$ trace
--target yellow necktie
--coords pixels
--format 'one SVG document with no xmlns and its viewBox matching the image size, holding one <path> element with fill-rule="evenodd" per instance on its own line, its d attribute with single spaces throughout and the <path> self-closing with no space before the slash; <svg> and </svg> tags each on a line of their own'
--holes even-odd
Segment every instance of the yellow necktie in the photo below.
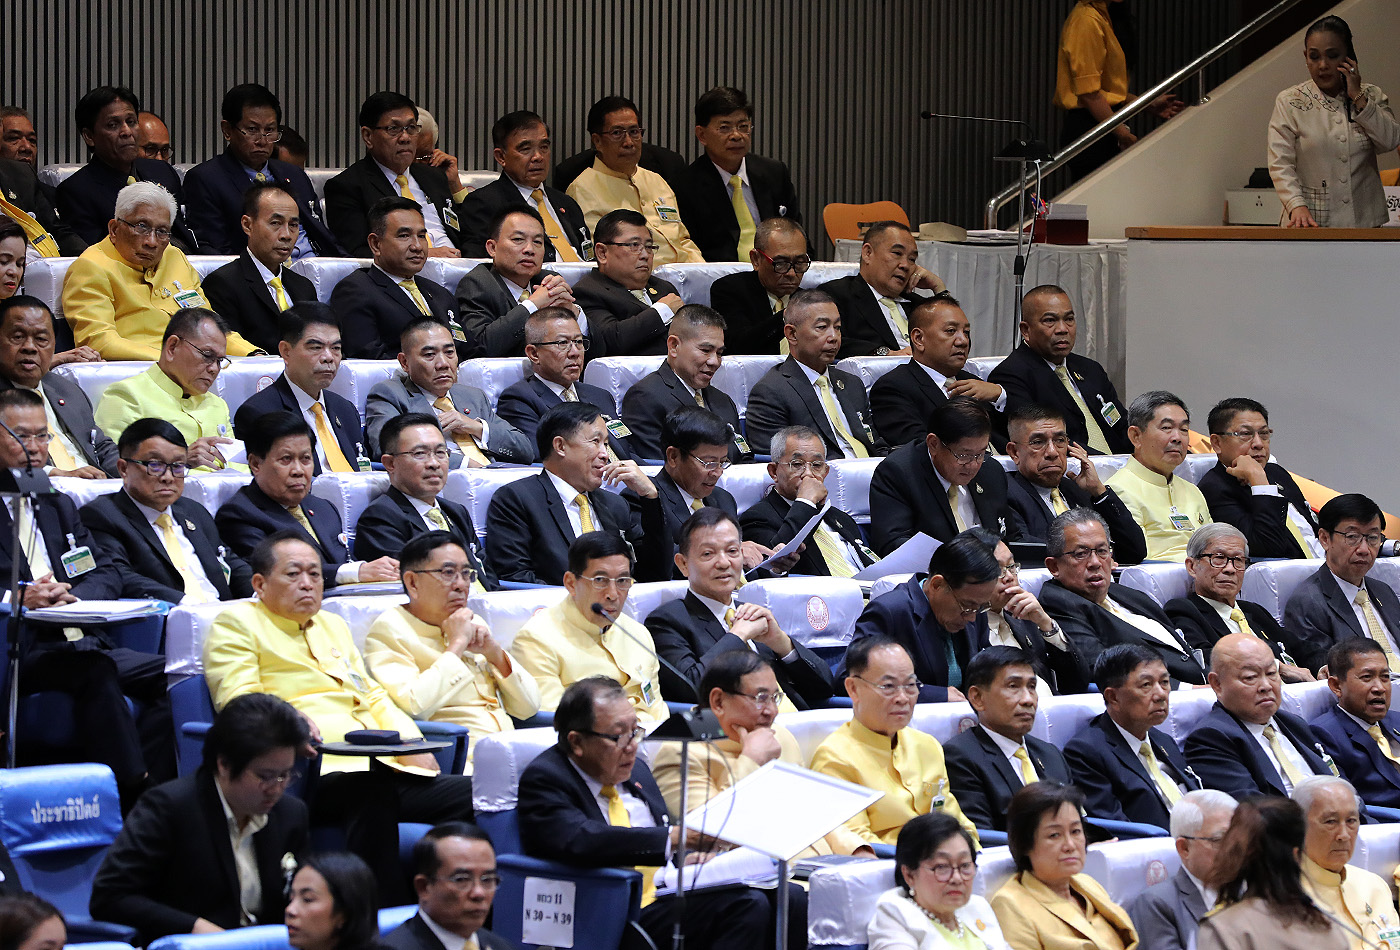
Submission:
<svg viewBox="0 0 1400 950">
<path fill-rule="evenodd" d="M 731 202 L 739 227 L 739 237 L 737 247 L 737 260 L 746 261 L 750 252 L 753 248 L 756 230 L 756 224 L 743 194 L 743 179 L 737 174 L 730 176 Z"/>
<path fill-rule="evenodd" d="M 1286 753 L 1273 724 L 1271 723 L 1264 727 L 1263 734 L 1272 749 L 1290 787 L 1294 786 L 1305 777 L 1293 764 L 1290 757 Z"/>
<path fill-rule="evenodd" d="M 452 436 L 454 440 L 466 457 L 484 467 L 489 464 L 489 460 L 474 437 L 464 434 Z M 433 406 L 437 409 L 445 411 L 455 411 L 456 407 L 448 396 L 444 395 L 433 402 Z"/>
<path fill-rule="evenodd" d="M 881 297 L 880 301 L 888 311 L 898 332 L 899 342 L 903 345 L 908 338 L 908 326 L 907 317 L 897 301 L 887 297 Z"/>
<path fill-rule="evenodd" d="M 352 472 L 356 469 L 351 465 L 343 453 L 326 417 L 324 409 L 320 402 L 312 404 L 312 412 L 315 417 L 317 436 L 319 442 L 324 452 L 327 465 L 333 472 Z"/>
<path fill-rule="evenodd" d="M 1358 590 L 1354 601 L 1361 609 L 1367 625 L 1369 636 L 1380 645 L 1387 659 L 1390 669 L 1394 672 L 1400 672 L 1400 662 L 1392 649 L 1390 641 L 1375 612 L 1367 590 L 1363 588 Z"/>
<path fill-rule="evenodd" d="M 163 544 L 171 562 L 183 579 L 186 596 L 182 602 L 186 604 L 204 602 L 198 595 L 199 583 L 192 571 L 179 541 L 173 519 L 168 510 L 158 516 L 156 524 L 161 530 Z"/>
<path fill-rule="evenodd" d="M 286 509 L 289 514 L 299 523 L 319 546 L 320 540 L 301 506 L 295 505 Z"/>
<path fill-rule="evenodd" d="M 1229 616 L 1230 620 L 1237 624 L 1240 633 L 1258 637 L 1259 635 L 1250 627 L 1242 610 L 1237 606 L 1231 609 Z"/>
<path fill-rule="evenodd" d="M 692 500 L 690 507 L 692 511 L 700 511 L 704 506 L 704 502 L 700 499 L 697 498 Z"/>
<path fill-rule="evenodd" d="M 30 245 L 43 257 L 59 257 L 61 253 L 55 241 L 33 217 L 0 194 L 0 210 L 21 226 Z"/>
<path fill-rule="evenodd" d="M 618 791 L 614 785 L 604 785 L 600 790 L 608 802 L 608 820 L 610 825 L 617 827 L 632 827 L 630 817 Z M 647 907 L 655 898 L 654 874 L 658 868 L 638 866 L 636 869 L 643 875 L 643 891 L 641 899 L 641 907 Z"/>
<path fill-rule="evenodd" d="M 854 456 L 858 458 L 869 458 L 869 453 L 863 443 L 854 436 L 847 425 L 845 416 L 835 399 L 830 387 L 830 381 L 825 373 L 815 379 L 819 397 L 836 434 L 840 440 L 844 440 L 850 447 Z"/>
<path fill-rule="evenodd" d="M 1013 757 L 1020 761 L 1020 769 L 1023 780 L 1023 784 L 1028 785 L 1033 783 L 1039 781 L 1039 777 L 1024 745 L 1021 745 L 1015 752 Z"/>
<path fill-rule="evenodd" d="M 126 184 L 129 185 L 137 183 L 137 178 L 133 175 L 129 175 L 126 180 Z"/>
<path fill-rule="evenodd" d="M 530 196 L 535 202 L 540 215 L 543 220 L 546 234 L 554 248 L 558 260 L 562 262 L 581 262 L 581 259 L 569 241 L 565 239 L 549 211 L 547 207 L 545 194 L 541 188 L 537 188 L 532 191 Z"/>
<path fill-rule="evenodd" d="M 568 387 L 561 391 L 561 399 L 565 402 L 578 402 L 578 397 L 573 387 Z"/>
<path fill-rule="evenodd" d="M 395 182 L 399 187 L 399 192 L 402 197 L 417 201 L 413 194 L 409 184 L 409 180 L 406 174 L 400 174 L 395 177 Z M 428 247 L 432 247 L 431 238 L 424 238 Z"/>
<path fill-rule="evenodd" d="M 413 279 L 409 278 L 398 282 L 399 286 L 403 288 L 410 296 L 418 309 L 423 315 L 431 315 L 430 308 Z"/>
<path fill-rule="evenodd" d="M 1312 557 L 1312 549 L 1308 542 L 1306 537 L 1299 526 L 1290 515 L 1291 502 L 1289 508 L 1285 510 L 1285 524 L 1290 533 L 1300 548 L 1304 557 Z"/>
<path fill-rule="evenodd" d="M 259 171 L 254 174 L 254 179 L 259 182 L 265 182 L 269 180 L 269 179 L 265 172 Z"/>
<path fill-rule="evenodd" d="M 1168 778 L 1161 770 L 1149 741 L 1145 740 L 1141 743 L 1139 751 L 1151 776 L 1161 791 L 1169 805 L 1173 805 L 1182 798 L 1182 794 L 1178 786 Z"/>
<path fill-rule="evenodd" d="M 596 530 L 595 524 L 592 517 L 590 504 L 586 494 L 581 493 L 576 496 L 575 501 L 579 508 L 581 531 L 587 533 Z"/>
<path fill-rule="evenodd" d="M 285 311 L 290 307 L 291 303 L 285 292 L 282 280 L 279 273 L 271 278 L 268 282 L 273 289 L 275 301 L 279 311 Z"/>
<path fill-rule="evenodd" d="M 702 390 L 696 390 L 694 394 L 695 401 L 700 408 L 707 408 Z"/>
<path fill-rule="evenodd" d="M 1387 737 L 1383 731 L 1379 723 L 1371 725 L 1366 732 L 1374 739 L 1383 755 L 1389 760 L 1397 765 L 1400 765 L 1400 758 L 1397 758 Z"/>
<path fill-rule="evenodd" d="M 727 607 L 723 617 L 723 621 L 726 628 L 732 627 L 736 616 L 736 610 L 732 607 Z"/>
<path fill-rule="evenodd" d="M 950 485 L 948 491 L 948 499 L 956 526 L 959 532 L 966 531 L 969 527 L 962 514 L 960 509 L 959 498 L 959 486 L 955 485 Z"/>
<path fill-rule="evenodd" d="M 53 466 L 63 471 L 71 471 L 85 466 L 86 462 L 75 458 L 68 450 L 62 438 L 55 431 L 55 437 L 50 440 L 49 447 L 50 461 Z M 52 421 L 50 426 L 56 429 Z M 54 422 L 58 422 L 55 417 Z M 48 408 L 46 399 L 46 408 Z"/>
<path fill-rule="evenodd" d="M 813 531 L 810 537 L 814 539 L 831 576 L 845 578 L 854 576 L 856 571 L 847 558 L 840 541 L 823 521 Z"/>
<path fill-rule="evenodd" d="M 786 308 L 789 300 L 788 296 L 778 297 L 770 293 L 768 294 L 774 315 L 781 314 Z M 779 342 L 779 351 L 780 355 L 787 356 L 790 352 L 789 343 L 784 335 Z"/>
<path fill-rule="evenodd" d="M 643 289 L 634 289 L 629 292 L 644 305 L 648 307 L 653 306 L 645 290 Z"/>
<path fill-rule="evenodd" d="M 1068 506 L 1059 488 L 1055 488 L 1051 490 L 1051 504 L 1052 512 L 1056 515 L 1061 514 L 1068 510 Z"/>
<path fill-rule="evenodd" d="M 18 518 L 21 546 L 31 570 L 31 579 L 37 580 L 51 571 L 49 567 L 38 557 L 39 547 L 42 543 L 36 527 L 30 500 L 21 497 Z"/>
<path fill-rule="evenodd" d="M 1079 409 L 1085 422 L 1088 438 L 1089 447 L 1103 454 L 1111 454 L 1111 450 L 1095 416 L 1091 411 L 1077 388 L 1073 385 L 1066 366 L 1062 364 L 1054 369 L 1054 373 L 1068 392 Z"/>
</svg>

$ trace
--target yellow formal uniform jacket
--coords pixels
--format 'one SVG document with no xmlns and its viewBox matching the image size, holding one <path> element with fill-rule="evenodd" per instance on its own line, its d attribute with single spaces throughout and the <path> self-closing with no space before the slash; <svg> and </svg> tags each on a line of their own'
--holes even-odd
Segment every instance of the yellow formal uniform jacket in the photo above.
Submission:
<svg viewBox="0 0 1400 950">
<path fill-rule="evenodd" d="M 1104 483 L 1114 490 L 1144 532 L 1147 548 L 1147 559 L 1184 562 L 1188 540 L 1195 529 L 1213 521 L 1205 498 L 1197 486 L 1178 475 L 1174 475 L 1170 480 L 1145 466 L 1133 457 Z M 1174 509 L 1177 522 L 1173 523 Z"/>
<path fill-rule="evenodd" d="M 1117 950 L 1117 947 L 1105 948 L 1075 901 L 1063 899 L 1029 872 L 1017 872 L 990 899 L 1004 935 L 1012 950 Z M 1111 900 L 1104 888 L 1089 875 L 1075 874 L 1070 883 L 1071 888 L 1093 905 L 1099 915 L 1109 922 L 1118 933 L 1124 950 L 1133 950 L 1138 944 L 1138 935 L 1126 911 Z"/>
<path fill-rule="evenodd" d="M 405 741 L 422 737 L 412 718 L 397 707 L 384 689 L 369 674 L 344 620 L 322 610 L 303 629 L 294 621 L 275 615 L 257 600 L 234 603 L 217 617 L 209 629 L 203 652 L 205 674 L 216 710 L 245 693 L 265 693 L 279 696 L 315 722 L 325 741 L 342 741 L 347 732 L 362 729 L 396 730 Z M 371 758 L 362 756 L 325 756 L 322 772 L 368 770 Z M 427 770 L 384 758 L 385 763 L 418 774 L 433 774 Z"/>
<path fill-rule="evenodd" d="M 96 423 L 104 432 L 120 434 L 133 422 L 140 418 L 153 417 L 170 421 L 190 444 L 200 438 L 213 436 L 233 438 L 233 428 L 227 403 L 212 391 L 202 394 L 186 395 L 180 386 L 155 363 L 144 371 L 106 387 L 97 405 L 94 416 Z M 249 470 L 246 465 L 238 463 L 226 467 L 245 472 Z M 207 467 L 193 469 L 197 472 L 212 471 Z"/>
<path fill-rule="evenodd" d="M 467 652 L 461 658 L 446 650 L 446 640 L 440 628 L 419 620 L 404 606 L 396 606 L 381 614 L 368 629 L 364 653 L 368 668 L 398 706 L 414 718 L 459 724 L 469 729 L 468 763 L 475 743 L 480 736 L 513 729 L 512 717 L 525 720 L 539 711 L 539 691 L 531 674 L 511 657 L 511 674 L 505 677 L 480 654 Z"/>
<path fill-rule="evenodd" d="M 1322 867 L 1304 854 L 1301 859 L 1303 888 L 1317 904 L 1351 928 L 1359 931 L 1361 936 L 1345 934 L 1350 950 L 1365 950 L 1378 946 L 1380 932 L 1395 930 L 1400 921 L 1387 884 L 1381 877 L 1363 868 L 1347 865 L 1340 874 Z"/>
<path fill-rule="evenodd" d="M 178 310 L 187 306 L 210 307 L 197 272 L 179 248 L 167 247 L 156 269 L 143 271 L 125 262 L 108 236 L 85 251 L 67 270 L 61 296 L 64 315 L 71 325 L 77 345 L 89 345 L 108 360 L 157 360 L 169 319 Z M 227 337 L 227 353 L 232 356 L 246 356 L 257 348 L 234 332 Z"/>
<path fill-rule="evenodd" d="M 629 178 L 609 168 L 598 158 L 594 164 L 583 172 L 567 189 L 567 194 L 579 203 L 590 231 L 594 231 L 601 217 L 614 210 L 625 209 L 636 211 L 645 217 L 659 247 L 653 259 L 656 266 L 671 263 L 701 263 L 705 259 L 681 219 L 676 195 L 670 184 L 661 175 L 639 166 L 633 177 Z"/>
<path fill-rule="evenodd" d="M 1063 26 L 1058 50 L 1055 105 L 1064 110 L 1079 108 L 1079 96 L 1101 91 L 1110 105 L 1118 105 L 1126 101 L 1128 90 L 1128 72 L 1124 52 L 1114 32 L 1107 10 L 1108 0 L 1081 0 L 1069 14 Z"/>
<path fill-rule="evenodd" d="M 692 811 L 716 795 L 757 771 L 760 767 L 754 760 L 742 755 L 740 742 L 727 738 L 711 743 L 692 743 L 688 760 L 686 811 Z M 674 821 L 679 819 L 680 795 L 680 743 L 667 742 L 659 745 L 650 767 Z M 843 825 L 812 844 L 800 857 L 833 854 L 849 855 L 868 842 Z M 803 759 L 796 739 L 784 728 L 775 726 L 774 731 L 781 747 L 780 761 L 802 768 Z"/>
<path fill-rule="evenodd" d="M 963 814 L 950 788 L 941 745 L 931 736 L 909 727 L 900 730 L 893 738 L 875 733 L 853 718 L 837 729 L 820 744 L 813 756 L 812 769 L 886 794 L 847 822 L 845 827 L 867 842 L 895 844 L 900 830 L 906 822 L 917 815 L 929 813 L 935 808 L 953 816 L 977 840 L 976 828 Z"/>
<path fill-rule="evenodd" d="M 659 722 L 669 718 L 669 711 L 660 693 L 659 667 L 650 633 L 643 625 L 624 615 L 605 632 L 581 613 L 567 594 L 561 602 L 550 608 L 540 610 L 518 631 L 512 643 L 512 654 L 534 678 L 539 688 L 541 709 L 555 711 L 566 687 L 588 676 L 602 675 L 620 681 L 639 718 L 645 722 Z"/>
</svg>

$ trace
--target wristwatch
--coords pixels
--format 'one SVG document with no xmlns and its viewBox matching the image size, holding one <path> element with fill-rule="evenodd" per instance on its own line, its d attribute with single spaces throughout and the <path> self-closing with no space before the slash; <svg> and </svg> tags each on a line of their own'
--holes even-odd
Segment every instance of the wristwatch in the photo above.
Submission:
<svg viewBox="0 0 1400 950">
<path fill-rule="evenodd" d="M 873 355 L 881 357 L 890 355 L 891 350 L 887 347 L 882 345 L 875 350 Z"/>
</svg>

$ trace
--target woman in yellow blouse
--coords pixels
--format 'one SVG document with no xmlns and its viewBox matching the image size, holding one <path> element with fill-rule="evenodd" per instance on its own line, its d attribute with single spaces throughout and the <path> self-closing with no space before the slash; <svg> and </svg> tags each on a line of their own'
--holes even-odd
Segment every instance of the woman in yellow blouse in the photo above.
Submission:
<svg viewBox="0 0 1400 950">
<path fill-rule="evenodd" d="M 1102 886 L 1083 872 L 1086 844 L 1081 818 L 1083 795 L 1076 787 L 1036 781 L 1014 795 L 1008 807 L 1007 823 L 1008 844 L 1018 872 L 993 896 L 991 903 L 1011 950 L 1135 950 L 1139 938 L 1126 911 L 1111 900 Z"/>
</svg>

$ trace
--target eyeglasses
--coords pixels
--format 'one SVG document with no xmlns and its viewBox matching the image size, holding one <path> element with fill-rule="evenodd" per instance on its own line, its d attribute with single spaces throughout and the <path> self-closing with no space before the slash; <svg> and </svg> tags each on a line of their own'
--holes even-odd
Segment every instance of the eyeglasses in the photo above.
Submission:
<svg viewBox="0 0 1400 950">
<path fill-rule="evenodd" d="M 755 249 L 759 255 L 768 261 L 775 274 L 781 275 L 787 273 L 791 270 L 795 270 L 799 275 L 808 271 L 812 264 L 812 259 L 806 255 L 796 258 L 789 258 L 783 257 L 773 258 L 763 251 Z"/>
<path fill-rule="evenodd" d="M 953 451 L 949 449 L 949 453 L 959 464 L 966 465 L 981 461 L 985 459 L 985 451 L 974 453 L 961 453 Z"/>
<path fill-rule="evenodd" d="M 411 573 L 426 573 L 434 575 L 446 586 L 451 586 L 464 578 L 469 586 L 475 584 L 478 579 L 478 572 L 470 567 L 459 567 L 455 565 L 448 565 L 435 569 L 415 569 Z"/>
<path fill-rule="evenodd" d="M 1384 534 L 1377 532 L 1362 534 L 1352 532 L 1340 533 L 1332 532 L 1331 537 L 1340 540 L 1345 547 L 1350 548 L 1356 547 L 1364 541 L 1370 548 L 1378 550 L 1386 539 Z"/>
<path fill-rule="evenodd" d="M 470 872 L 457 872 L 450 875 L 437 877 L 436 879 L 447 883 L 455 887 L 470 890 L 479 884 L 484 890 L 494 890 L 501 884 L 501 877 L 497 872 L 491 871 L 477 875 Z"/>
<path fill-rule="evenodd" d="M 163 146 L 149 145 L 139 147 L 144 158 L 156 159 L 170 162 L 173 158 L 173 147 L 168 144 Z"/>
<path fill-rule="evenodd" d="M 417 463 L 424 463 L 432 459 L 444 461 L 450 458 L 450 451 L 445 444 L 432 449 L 420 447 L 411 451 L 391 453 L 394 457 L 409 456 Z"/>
<path fill-rule="evenodd" d="M 1246 429 L 1234 431 L 1229 431 L 1217 433 L 1219 435 L 1246 442 L 1252 442 L 1256 437 L 1265 442 L 1270 441 L 1274 431 L 1271 427 L 1257 430 Z"/>
<path fill-rule="evenodd" d="M 707 472 L 713 472 L 717 468 L 721 471 L 727 470 L 732 464 L 727 458 L 723 460 L 710 460 L 702 459 L 692 454 L 690 457 L 702 467 Z"/>
<path fill-rule="evenodd" d="M 599 134 L 610 139 L 615 143 L 619 143 L 626 139 L 635 138 L 639 140 L 643 138 L 645 133 L 646 129 L 642 127 L 633 127 L 631 128 L 617 129 L 609 130 Z"/>
<path fill-rule="evenodd" d="M 1213 569 L 1223 569 L 1229 562 L 1236 570 L 1245 571 L 1249 565 L 1249 558 L 1245 556 L 1230 556 L 1222 554 L 1210 554 L 1202 557 Z"/>
<path fill-rule="evenodd" d="M 1000 577 L 1002 579 L 1017 578 L 1019 575 L 1019 564 L 1013 563 L 1006 565 L 1001 568 Z"/>
<path fill-rule="evenodd" d="M 549 347 L 558 348 L 559 352 L 566 353 L 576 347 L 582 351 L 586 351 L 590 348 L 591 340 L 587 337 L 580 337 L 571 339 L 550 341 L 544 341 L 539 343 L 533 344 L 537 347 Z"/>
<path fill-rule="evenodd" d="M 202 349 L 187 340 L 181 339 L 182 343 L 187 346 L 196 353 L 204 364 L 211 366 L 217 366 L 221 371 L 228 368 L 231 364 L 232 360 L 226 356 L 220 356 L 216 353 Z"/>
<path fill-rule="evenodd" d="M 977 868 L 975 861 L 966 861 L 956 865 L 946 864 L 920 865 L 920 870 L 930 873 L 937 882 L 945 883 L 952 879 L 955 871 L 962 880 L 969 880 L 975 876 Z"/>
<path fill-rule="evenodd" d="M 627 576 L 612 578 L 605 575 L 597 575 L 580 579 L 590 583 L 595 590 L 602 591 L 613 585 L 619 592 L 629 591 L 635 582 L 634 577 Z"/>
<path fill-rule="evenodd" d="M 723 123 L 716 127 L 713 131 L 722 136 L 728 136 L 736 132 L 746 136 L 751 134 L 753 130 L 753 124 L 747 120 L 736 124 Z"/>
<path fill-rule="evenodd" d="M 17 439 L 22 443 L 27 443 L 41 446 L 46 445 L 51 442 L 54 437 L 53 433 L 47 431 L 40 433 L 31 433 L 19 432 L 15 433 Z"/>
<path fill-rule="evenodd" d="M 956 600 L 961 616 L 976 616 L 990 610 L 990 604 L 986 603 L 979 605 L 969 606 L 960 600 Z"/>
<path fill-rule="evenodd" d="M 640 741 L 646 734 L 646 730 L 639 725 L 629 731 L 617 734 L 602 733 L 591 730 L 577 730 L 584 734 L 610 740 L 616 745 L 623 748 Z"/>
<path fill-rule="evenodd" d="M 1206 837 L 1204 836 L 1179 836 L 1185 840 L 1205 842 L 1218 846 L 1223 841 L 1224 834 Z"/>
<path fill-rule="evenodd" d="M 267 789 L 288 784 L 294 774 L 294 769 L 277 772 L 263 771 L 251 773 L 261 787 Z"/>
<path fill-rule="evenodd" d="M 726 691 L 749 700 L 757 706 L 762 707 L 770 703 L 776 707 L 780 705 L 785 695 L 781 690 L 770 691 L 761 690 L 753 694 L 744 693 L 736 690 Z"/>
<path fill-rule="evenodd" d="M 643 250 L 650 254 L 654 254 L 659 248 L 659 244 L 651 242 L 645 243 L 638 241 L 632 241 L 628 242 L 595 242 L 596 244 L 624 248 L 635 254 L 639 254 Z"/>
<path fill-rule="evenodd" d="M 792 474 L 796 475 L 808 469 L 815 475 L 824 475 L 830 467 L 825 459 L 816 459 L 809 461 L 794 459 L 782 464 L 784 464 Z"/>
<path fill-rule="evenodd" d="M 1037 435 L 1029 438 L 1025 443 L 1028 448 L 1037 453 L 1043 452 L 1050 446 L 1063 450 L 1068 448 L 1070 440 L 1067 435 L 1058 435 L 1051 437 Z"/>
<path fill-rule="evenodd" d="M 161 243 L 170 241 L 172 233 L 170 229 L 153 227 L 143 222 L 133 223 L 117 217 L 116 220 L 129 228 L 142 238 L 152 235 Z"/>
<path fill-rule="evenodd" d="M 1110 558 L 1112 554 L 1111 548 L 1103 546 L 1088 548 L 1078 548 L 1065 552 L 1060 556 L 1069 558 L 1081 562 L 1087 560 L 1091 555 L 1096 557 L 1101 560 L 1106 560 Z"/>
<path fill-rule="evenodd" d="M 415 123 L 413 124 L 403 125 L 371 126 L 373 129 L 385 132 L 390 138 L 398 138 L 405 133 L 412 137 L 416 137 L 421 131 L 422 125 Z"/>
<path fill-rule="evenodd" d="M 158 460 L 147 460 L 128 458 L 123 461 L 143 466 L 149 475 L 159 477 L 168 471 L 177 478 L 184 478 L 188 473 L 191 467 L 185 462 L 168 463 Z"/>
<path fill-rule="evenodd" d="M 283 138 L 283 132 L 281 128 L 273 130 L 251 129 L 236 126 L 236 130 L 245 138 L 251 141 L 259 141 L 277 143 Z"/>
<path fill-rule="evenodd" d="M 920 681 L 916 679 L 905 683 L 874 683 L 856 675 L 854 678 L 866 684 L 888 699 L 899 693 L 916 696 L 923 685 Z"/>
</svg>

